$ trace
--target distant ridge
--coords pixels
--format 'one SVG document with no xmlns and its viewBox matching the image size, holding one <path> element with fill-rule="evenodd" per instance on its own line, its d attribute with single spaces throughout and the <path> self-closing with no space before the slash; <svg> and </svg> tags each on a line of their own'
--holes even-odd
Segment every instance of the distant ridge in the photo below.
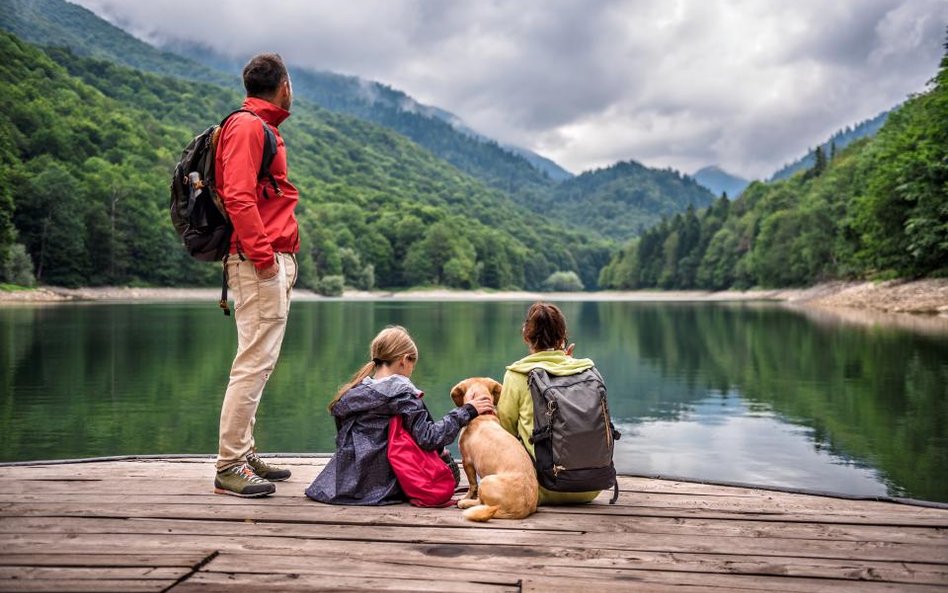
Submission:
<svg viewBox="0 0 948 593">
<path fill-rule="evenodd" d="M 838 151 L 861 138 L 874 136 L 882 127 L 886 121 L 891 110 L 881 113 L 852 127 L 848 126 L 844 129 L 836 132 L 827 140 L 819 146 L 828 158 L 834 150 Z M 769 182 L 787 178 L 800 171 L 812 168 L 816 161 L 814 148 L 803 157 L 785 166 L 776 172 L 770 177 Z"/>
<path fill-rule="evenodd" d="M 721 196 L 725 192 L 729 198 L 735 198 L 751 183 L 746 179 L 731 174 L 723 170 L 717 166 L 712 165 L 703 168 L 696 172 L 693 177 L 699 184 L 708 189 L 717 196 Z"/>
</svg>

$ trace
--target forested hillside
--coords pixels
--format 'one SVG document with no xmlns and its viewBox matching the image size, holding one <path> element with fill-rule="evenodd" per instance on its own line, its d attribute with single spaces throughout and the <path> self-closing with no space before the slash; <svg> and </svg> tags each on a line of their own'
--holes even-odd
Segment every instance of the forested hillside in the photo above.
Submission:
<svg viewBox="0 0 948 593">
<path fill-rule="evenodd" d="M 327 73 L 294 72 L 297 95 L 293 116 L 281 128 L 290 148 L 291 179 L 301 188 L 301 285 L 334 293 L 343 283 L 359 288 L 440 285 L 461 288 L 711 288 L 800 285 L 833 278 L 920 276 L 945 273 L 948 258 L 945 183 L 945 65 L 932 88 L 892 113 L 876 138 L 840 146 L 878 123 L 875 119 L 837 138 L 836 149 L 816 149 L 811 167 L 786 180 L 751 184 L 737 201 L 718 199 L 689 176 L 628 161 L 557 182 L 498 144 L 459 132 L 437 108 L 403 109 L 410 96 L 372 82 L 373 99 L 352 94 L 364 81 Z M 183 254 L 166 215 L 168 177 L 181 148 L 197 132 L 235 108 L 243 98 L 238 77 L 145 44 L 80 7 L 58 0 L 0 0 L 0 27 L 51 47 L 41 48 L 4 33 L 0 41 L 0 282 L 78 285 L 120 284 L 205 285 L 216 281 L 217 267 L 193 263 Z M 308 96 L 338 111 L 319 108 Z M 617 245 L 639 236 L 620 251 Z"/>
<path fill-rule="evenodd" d="M 659 220 L 662 215 L 680 211 L 690 204 L 701 206 L 711 198 L 682 182 L 677 172 L 618 166 L 584 174 L 584 180 L 574 185 L 557 185 L 570 175 L 536 154 L 524 153 L 455 126 L 453 116 L 435 107 L 418 105 L 403 92 L 376 83 L 342 75 L 291 68 L 297 98 L 305 98 L 334 112 L 352 115 L 395 131 L 476 179 L 504 193 L 523 206 L 590 235 L 626 240 Z M 44 46 L 67 46 L 80 55 L 97 57 L 142 70 L 240 90 L 239 71 L 241 64 L 200 45 L 179 42 L 170 46 L 177 53 L 163 52 L 114 27 L 86 9 L 60 0 L 0 0 L 0 29 L 10 30 L 28 42 Z M 596 192 L 589 205 L 578 212 L 577 187 L 592 187 Z M 598 274 L 585 274 L 585 285 L 594 286 Z"/>
<path fill-rule="evenodd" d="M 6 256 L 5 280 L 17 279 L 31 263 L 37 281 L 53 284 L 201 284 L 213 281 L 218 268 L 191 262 L 183 253 L 166 217 L 169 174 L 180 150 L 195 133 L 240 104 L 240 94 L 221 87 L 152 75 L 53 48 L 47 53 L 4 33 L 0 38 L 0 99 L 2 103 L 0 159 L 2 249 L 10 254 L 23 244 L 32 261 Z M 393 132 L 352 118 L 333 114 L 301 101 L 294 106 L 294 116 L 281 127 L 290 149 L 291 176 L 304 197 L 298 212 L 304 249 L 301 255 L 301 285 L 315 288 L 328 277 L 344 276 L 348 284 L 362 287 L 437 284 L 457 287 L 538 288 L 555 271 L 574 271 L 594 288 L 599 268 L 609 259 L 610 245 L 552 223 L 537 220 L 502 193 L 484 186 Z"/>
<path fill-rule="evenodd" d="M 502 147 L 493 141 L 458 130 L 449 122 L 451 115 L 434 108 L 418 105 L 405 93 L 380 84 L 334 73 L 291 68 L 296 95 L 334 112 L 348 114 L 389 128 L 409 138 L 435 155 L 485 183 L 508 193 L 535 188 L 546 189 L 555 182 L 524 156 Z M 60 0 L 0 0 L 0 28 L 12 32 L 28 42 L 43 46 L 65 46 L 82 55 L 101 58 L 148 72 L 219 85 L 242 90 L 239 77 L 243 62 L 226 58 L 197 43 L 173 45 L 176 53 L 160 51 L 104 21 L 86 9 Z"/>
<path fill-rule="evenodd" d="M 813 167 L 786 180 L 767 183 L 753 182 L 735 202 L 721 198 L 702 213 L 692 210 L 666 219 L 630 244 L 602 271 L 601 285 L 616 288 L 694 288 L 719 289 L 758 286 L 801 286 L 828 279 L 916 277 L 948 274 L 948 52 L 929 88 L 893 111 L 875 137 L 858 141 L 831 156 L 818 150 Z"/>
<path fill-rule="evenodd" d="M 890 112 L 886 111 L 868 120 L 862 122 L 852 127 L 848 126 L 844 129 L 833 134 L 829 139 L 810 151 L 803 157 L 783 167 L 771 176 L 770 181 L 786 179 L 796 173 L 813 167 L 816 163 L 818 150 L 825 156 L 832 157 L 836 151 L 844 148 L 857 140 L 875 135 L 884 124 Z"/>
<path fill-rule="evenodd" d="M 630 160 L 579 175 L 556 186 L 551 194 L 535 196 L 531 204 L 537 212 L 544 213 L 559 220 L 596 229 L 602 234 L 613 239 L 624 240 L 636 236 L 662 219 L 691 207 L 705 207 L 715 198 L 707 189 L 697 184 L 694 180 L 675 171 L 651 169 Z"/>
</svg>

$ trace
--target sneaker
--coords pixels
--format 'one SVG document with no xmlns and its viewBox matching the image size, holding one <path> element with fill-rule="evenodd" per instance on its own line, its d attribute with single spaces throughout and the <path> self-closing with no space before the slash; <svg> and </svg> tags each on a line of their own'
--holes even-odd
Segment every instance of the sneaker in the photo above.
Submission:
<svg viewBox="0 0 948 593">
<path fill-rule="evenodd" d="M 260 477 L 271 482 L 275 482 L 287 480 L 291 475 L 291 471 L 287 469 L 274 466 L 268 464 L 264 461 L 254 452 L 247 453 L 247 463 L 252 469 L 255 474 Z"/>
<path fill-rule="evenodd" d="M 215 480 L 215 493 L 246 497 L 260 497 L 269 495 L 274 493 L 276 489 L 275 485 L 255 474 L 249 465 L 241 464 L 218 471 Z"/>
</svg>

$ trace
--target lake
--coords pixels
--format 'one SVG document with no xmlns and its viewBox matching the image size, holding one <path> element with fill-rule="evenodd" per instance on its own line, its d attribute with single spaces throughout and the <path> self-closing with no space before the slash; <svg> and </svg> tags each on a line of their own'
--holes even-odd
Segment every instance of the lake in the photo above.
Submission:
<svg viewBox="0 0 948 593">
<path fill-rule="evenodd" d="M 890 495 L 948 502 L 948 332 L 943 324 L 921 329 L 876 323 L 843 323 L 834 317 L 766 303 L 561 302 L 578 356 L 594 358 L 607 382 L 611 412 L 623 436 L 617 443 L 616 465 L 619 472 L 745 483 L 863 495 Z M 141 454 L 215 453 L 220 404 L 236 342 L 234 323 L 209 302 L 0 306 L 0 460 L 7 461 Z M 450 409 L 449 389 L 466 376 L 485 375 L 501 380 L 505 365 L 527 354 L 519 333 L 528 302 L 471 301 L 317 300 L 294 302 L 281 360 L 268 386 L 257 417 L 256 442 L 264 452 L 332 452 L 336 430 L 325 408 L 335 391 L 368 357 L 368 343 L 387 324 L 401 324 L 410 329 L 421 351 L 413 381 L 426 392 L 425 401 L 436 417 Z"/>
</svg>

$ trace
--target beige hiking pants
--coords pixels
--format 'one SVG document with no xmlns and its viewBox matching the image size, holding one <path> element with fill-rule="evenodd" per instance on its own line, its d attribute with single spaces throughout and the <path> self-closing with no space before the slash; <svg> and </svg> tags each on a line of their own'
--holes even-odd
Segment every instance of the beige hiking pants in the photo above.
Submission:
<svg viewBox="0 0 948 593">
<path fill-rule="evenodd" d="M 244 462 L 247 454 L 255 447 L 253 435 L 256 412 L 265 386 L 279 357 L 286 326 L 292 288 L 297 279 L 297 266 L 294 254 L 277 253 L 275 257 L 281 269 L 274 278 L 259 280 L 253 265 L 249 260 L 241 261 L 237 255 L 230 255 L 226 261 L 229 289 L 234 297 L 238 344 L 221 410 L 217 469 L 221 470 Z"/>
</svg>

